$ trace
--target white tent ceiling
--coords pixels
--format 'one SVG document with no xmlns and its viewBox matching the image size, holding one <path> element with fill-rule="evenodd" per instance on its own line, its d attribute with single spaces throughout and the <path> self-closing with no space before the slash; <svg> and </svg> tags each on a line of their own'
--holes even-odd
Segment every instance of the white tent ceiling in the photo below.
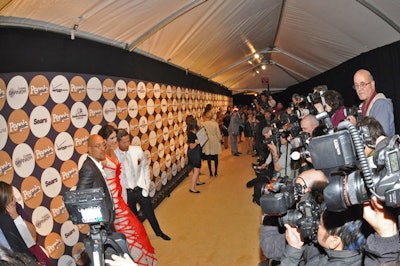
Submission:
<svg viewBox="0 0 400 266">
<path fill-rule="evenodd" d="M 140 53 L 185 69 L 229 88 L 233 93 L 258 90 L 265 88 L 261 81 L 267 79 L 271 90 L 284 90 L 289 86 L 308 79 L 332 68 L 362 53 L 399 40 L 400 34 L 400 1 L 394 0 L 149 0 L 0 0 L 0 26 L 17 26 L 58 32 L 70 35 L 75 38 L 84 38 L 97 41 Z M 262 60 L 256 61 L 252 59 L 255 53 L 261 53 Z M 260 69 L 264 63 L 266 70 Z"/>
</svg>

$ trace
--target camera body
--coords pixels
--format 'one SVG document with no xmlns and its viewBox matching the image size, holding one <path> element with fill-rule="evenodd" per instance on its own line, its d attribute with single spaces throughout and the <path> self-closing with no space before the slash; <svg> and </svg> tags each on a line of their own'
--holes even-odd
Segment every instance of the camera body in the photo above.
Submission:
<svg viewBox="0 0 400 266">
<path fill-rule="evenodd" d="M 304 194 L 298 202 L 302 189 L 300 184 L 293 184 L 293 180 L 287 178 L 283 178 L 272 183 L 266 184 L 262 187 L 262 195 L 260 198 L 260 205 L 268 223 L 278 225 L 283 227 L 285 223 L 299 228 L 303 238 L 316 242 L 317 240 L 317 233 L 321 210 L 320 206 L 310 193 Z M 277 223 L 273 218 L 277 218 Z"/>
<path fill-rule="evenodd" d="M 344 111 L 344 113 L 345 117 L 349 116 L 353 116 L 355 117 L 357 122 L 360 121 L 361 121 L 362 117 L 363 117 L 361 109 L 357 106 L 352 106 L 350 107 L 346 107 Z"/>
<path fill-rule="evenodd" d="M 345 173 L 338 178 L 334 179 L 324 190 L 324 196 L 328 209 L 334 211 L 342 211 L 353 205 L 361 204 L 368 201 L 372 195 L 375 195 L 389 207 L 400 207 L 400 155 L 399 136 L 397 135 L 386 139 L 377 145 L 373 160 L 377 168 L 372 169 L 372 175 L 366 180 L 363 172 L 358 170 L 350 173 Z"/>
</svg>

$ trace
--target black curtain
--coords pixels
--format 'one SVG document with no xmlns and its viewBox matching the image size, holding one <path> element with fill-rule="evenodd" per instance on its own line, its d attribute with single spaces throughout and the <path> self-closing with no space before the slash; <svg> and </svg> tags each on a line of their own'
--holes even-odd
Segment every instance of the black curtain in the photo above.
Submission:
<svg viewBox="0 0 400 266">
<path fill-rule="evenodd" d="M 370 71 L 373 76 L 376 83 L 377 92 L 382 92 L 387 97 L 392 99 L 394 110 L 396 132 L 400 132 L 400 45 L 400 41 L 369 51 L 347 61 L 332 69 L 301 83 L 288 87 L 285 91 L 275 95 L 273 97 L 287 105 L 291 100 L 292 93 L 298 93 L 305 96 L 312 91 L 313 87 L 320 85 L 327 85 L 328 89 L 332 89 L 336 90 L 342 94 L 346 107 L 359 104 L 360 102 L 356 93 L 352 88 L 353 82 L 353 76 L 356 71 L 360 69 L 365 69 Z"/>
</svg>

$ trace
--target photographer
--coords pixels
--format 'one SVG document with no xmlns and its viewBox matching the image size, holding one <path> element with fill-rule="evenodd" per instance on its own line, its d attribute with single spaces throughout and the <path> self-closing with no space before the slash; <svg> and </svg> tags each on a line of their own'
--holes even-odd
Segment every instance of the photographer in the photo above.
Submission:
<svg viewBox="0 0 400 266">
<path fill-rule="evenodd" d="M 343 104 L 343 99 L 340 93 L 335 90 L 328 90 L 320 97 L 324 97 L 325 101 L 325 105 L 324 107 L 322 102 L 318 102 L 314 104 L 314 106 L 318 112 L 319 113 L 326 111 L 329 115 L 331 119 L 333 126 L 336 128 L 339 123 L 345 119 L 345 107 Z"/>
<path fill-rule="evenodd" d="M 265 162 L 259 168 L 263 169 L 267 168 L 269 164 L 273 163 L 274 172 L 274 176 L 280 176 L 282 177 L 287 176 L 291 177 L 291 163 L 290 152 L 292 148 L 291 143 L 287 140 L 290 134 L 286 131 L 280 132 L 279 131 L 274 135 L 271 130 L 263 130 L 264 136 L 267 138 L 263 141 L 267 146 L 270 152 Z"/>
<path fill-rule="evenodd" d="M 354 207 L 346 211 L 340 212 L 333 212 L 326 210 L 322 213 L 318 230 L 318 244 L 324 248 L 325 253 L 315 257 L 308 261 L 303 261 L 302 257 L 304 249 L 304 241 L 301 236 L 298 228 L 295 228 L 285 223 L 287 244 L 281 263 L 283 265 L 362 265 L 362 260 L 363 256 L 362 247 L 365 239 L 361 231 L 361 210 Z"/>
</svg>

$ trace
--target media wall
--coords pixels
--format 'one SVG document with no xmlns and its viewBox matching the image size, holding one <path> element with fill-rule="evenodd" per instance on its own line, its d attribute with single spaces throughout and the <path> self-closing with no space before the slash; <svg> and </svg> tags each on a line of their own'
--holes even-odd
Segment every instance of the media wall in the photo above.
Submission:
<svg viewBox="0 0 400 266">
<path fill-rule="evenodd" d="M 206 104 L 210 103 L 216 108 L 224 108 L 231 103 L 231 97 L 197 89 L 121 77 L 74 73 L 36 72 L 0 73 L 0 180 L 12 184 L 18 203 L 22 205 L 36 231 L 37 241 L 51 258 L 60 265 L 83 265 L 85 261 L 83 240 L 89 229 L 88 225 L 76 226 L 70 221 L 62 197 L 63 192 L 76 188 L 79 168 L 86 157 L 88 136 L 108 122 L 119 128 L 125 128 L 132 135 L 132 145 L 141 145 L 149 161 L 151 173 L 151 197 L 156 197 L 187 165 L 187 143 L 185 117 L 190 114 L 200 117 Z"/>
</svg>

